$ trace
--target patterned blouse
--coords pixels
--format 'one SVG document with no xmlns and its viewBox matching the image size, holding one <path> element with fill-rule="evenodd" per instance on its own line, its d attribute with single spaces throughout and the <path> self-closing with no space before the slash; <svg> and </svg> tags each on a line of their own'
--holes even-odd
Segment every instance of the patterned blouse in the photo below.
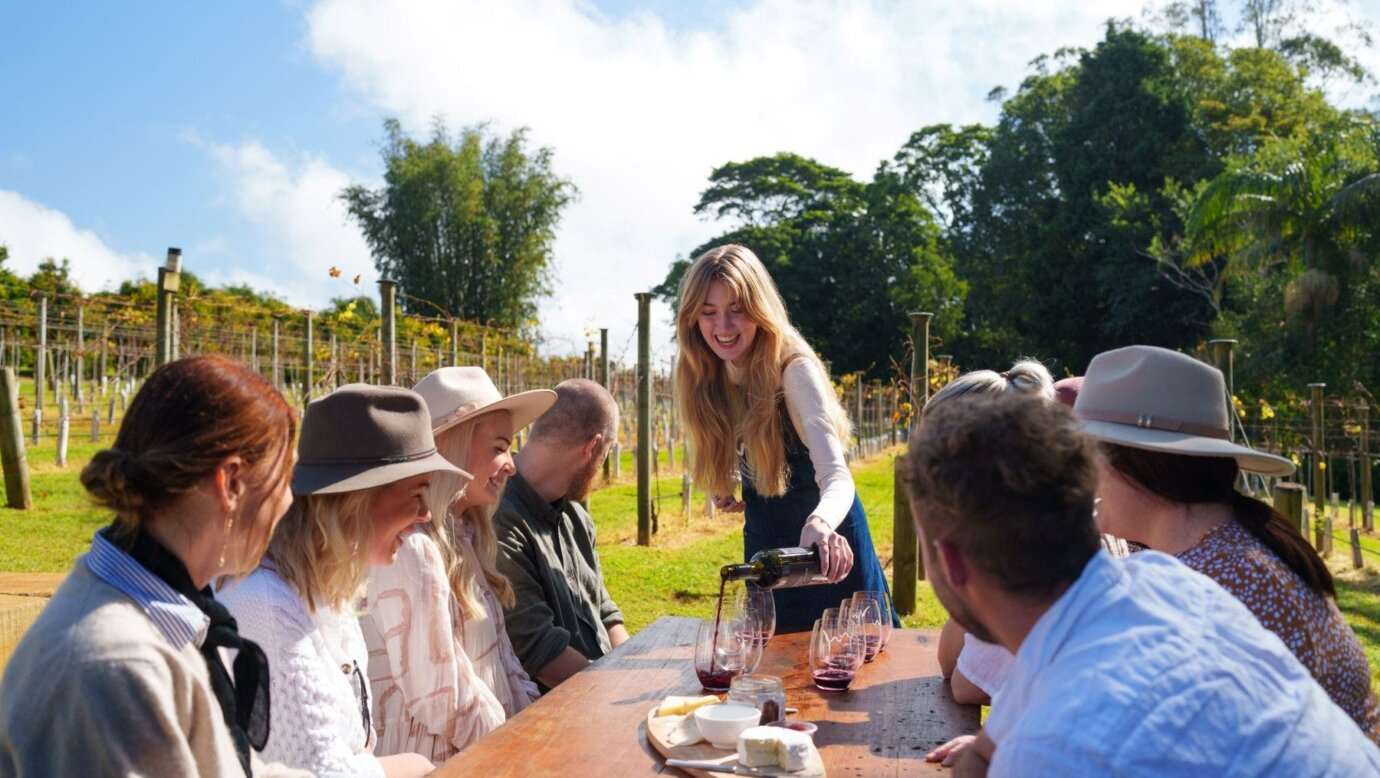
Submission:
<svg viewBox="0 0 1380 778">
<path fill-rule="evenodd" d="M 1215 580 L 1247 606 L 1266 628 L 1277 634 L 1332 698 L 1356 722 L 1372 741 L 1380 743 L 1380 705 L 1372 692 L 1370 670 L 1363 648 L 1331 599 L 1312 590 L 1270 550 L 1238 522 L 1228 521 L 1209 532 L 1200 542 L 1177 557 L 1189 567 Z"/>
<path fill-rule="evenodd" d="M 439 764 L 493 730 L 534 701 L 539 691 L 521 667 L 508 639 L 499 602 L 482 577 L 475 583 L 486 613 L 466 618 L 451 590 L 438 545 L 420 532 L 409 535 L 392 566 L 372 568 L 366 613 L 359 618 L 369 650 L 369 677 L 376 701 L 372 714 L 378 733 L 377 754 L 418 753 Z M 475 554 L 471 542 L 472 527 L 464 521 L 455 539 L 460 554 Z"/>
</svg>

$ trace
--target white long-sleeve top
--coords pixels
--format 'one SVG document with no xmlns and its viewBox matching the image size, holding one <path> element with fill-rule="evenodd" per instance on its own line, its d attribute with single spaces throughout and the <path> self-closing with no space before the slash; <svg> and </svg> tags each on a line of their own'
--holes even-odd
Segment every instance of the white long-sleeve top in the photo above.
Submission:
<svg viewBox="0 0 1380 778">
<path fill-rule="evenodd" d="M 309 771 L 319 776 L 384 776 L 382 767 L 372 752 L 375 734 L 362 715 L 361 688 L 368 655 L 357 618 L 328 608 L 309 613 L 302 598 L 273 570 L 263 565 L 249 576 L 217 593 L 237 621 L 240 633 L 259 644 L 268 658 L 270 673 L 272 733 L 263 753 L 265 759 Z"/>
<path fill-rule="evenodd" d="M 809 517 L 820 517 L 834 530 L 841 524 L 852 506 L 856 493 L 844 450 L 828 411 L 827 398 L 834 395 L 834 389 L 821 369 L 811 359 L 797 358 L 788 363 L 782 374 L 782 388 L 788 414 L 795 431 L 808 450 L 815 472 L 815 479 L 820 491 L 820 501 Z M 741 384 L 744 374 L 729 362 L 725 362 L 727 374 L 733 384 Z"/>
<path fill-rule="evenodd" d="M 366 612 L 360 619 L 369 651 L 369 676 L 375 695 L 374 722 L 379 734 L 378 754 L 419 753 L 439 764 L 501 725 L 508 717 L 529 706 L 539 691 L 525 673 L 510 644 L 498 599 L 482 578 L 474 582 L 486 613 L 466 618 L 451 590 L 440 550 L 434 541 L 420 532 L 408 535 L 393 565 L 372 569 Z M 472 527 L 465 522 L 455 540 L 460 554 L 473 555 Z"/>
</svg>

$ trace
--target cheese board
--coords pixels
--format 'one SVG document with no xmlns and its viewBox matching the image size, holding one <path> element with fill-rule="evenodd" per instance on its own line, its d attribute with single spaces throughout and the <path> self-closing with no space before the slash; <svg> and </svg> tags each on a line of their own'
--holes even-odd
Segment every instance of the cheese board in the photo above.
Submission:
<svg viewBox="0 0 1380 778">
<path fill-rule="evenodd" d="M 658 716 L 658 708 L 652 708 L 648 713 L 646 721 L 646 737 L 649 745 L 667 759 L 683 760 L 701 763 L 722 765 L 721 771 L 692 767 L 676 767 L 694 778 L 715 778 L 726 775 L 743 774 L 775 778 L 826 778 L 825 768 L 817 748 L 811 746 L 805 769 L 793 772 L 778 768 L 743 768 L 738 764 L 736 751 L 716 748 L 706 740 L 699 739 L 694 727 L 693 714 Z"/>
</svg>

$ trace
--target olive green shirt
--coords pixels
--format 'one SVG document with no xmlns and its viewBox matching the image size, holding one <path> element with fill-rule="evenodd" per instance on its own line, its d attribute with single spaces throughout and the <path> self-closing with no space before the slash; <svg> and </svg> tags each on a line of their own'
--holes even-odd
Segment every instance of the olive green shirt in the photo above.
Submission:
<svg viewBox="0 0 1380 778">
<path fill-rule="evenodd" d="M 505 609 L 506 630 L 517 655 L 527 673 L 533 678 L 568 646 L 593 661 L 611 650 L 608 627 L 623 622 L 623 616 L 604 585 L 595 544 L 595 529 L 589 513 L 578 503 L 563 499 L 554 504 L 544 500 L 519 473 L 509 478 L 502 501 L 492 520 L 498 539 L 498 568 L 510 581 L 515 593 L 515 606 Z"/>
</svg>

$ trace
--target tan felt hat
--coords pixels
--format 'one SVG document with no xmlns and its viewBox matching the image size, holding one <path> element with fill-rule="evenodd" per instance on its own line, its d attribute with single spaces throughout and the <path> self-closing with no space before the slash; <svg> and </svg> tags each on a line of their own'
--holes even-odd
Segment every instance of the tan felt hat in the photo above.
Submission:
<svg viewBox="0 0 1380 778">
<path fill-rule="evenodd" d="M 1097 440 L 1147 450 L 1192 456 L 1235 458 L 1243 471 L 1283 477 L 1292 474 L 1296 468 L 1290 460 L 1236 444 L 1230 441 L 1231 411 L 1222 372 L 1185 354 L 1150 346 L 1132 346 L 1101 353 L 1091 360 L 1074 406 L 1074 414 L 1082 420 L 1085 433 Z"/>
<path fill-rule="evenodd" d="M 429 422 L 427 407 L 421 396 L 407 388 L 361 384 L 344 385 L 307 406 L 298 443 L 298 461 L 293 473 L 292 492 L 298 495 L 339 493 L 381 486 L 428 472 L 449 471 L 468 479 L 473 477 L 452 464 L 437 452 Z"/>
<path fill-rule="evenodd" d="M 432 434 L 437 434 L 464 421 L 486 413 L 503 410 L 510 411 L 514 433 L 529 425 L 553 405 L 557 396 L 554 391 L 547 389 L 531 390 L 504 397 L 481 367 L 444 367 L 430 373 L 414 386 L 414 391 L 423 397 L 430 412 Z"/>
</svg>

